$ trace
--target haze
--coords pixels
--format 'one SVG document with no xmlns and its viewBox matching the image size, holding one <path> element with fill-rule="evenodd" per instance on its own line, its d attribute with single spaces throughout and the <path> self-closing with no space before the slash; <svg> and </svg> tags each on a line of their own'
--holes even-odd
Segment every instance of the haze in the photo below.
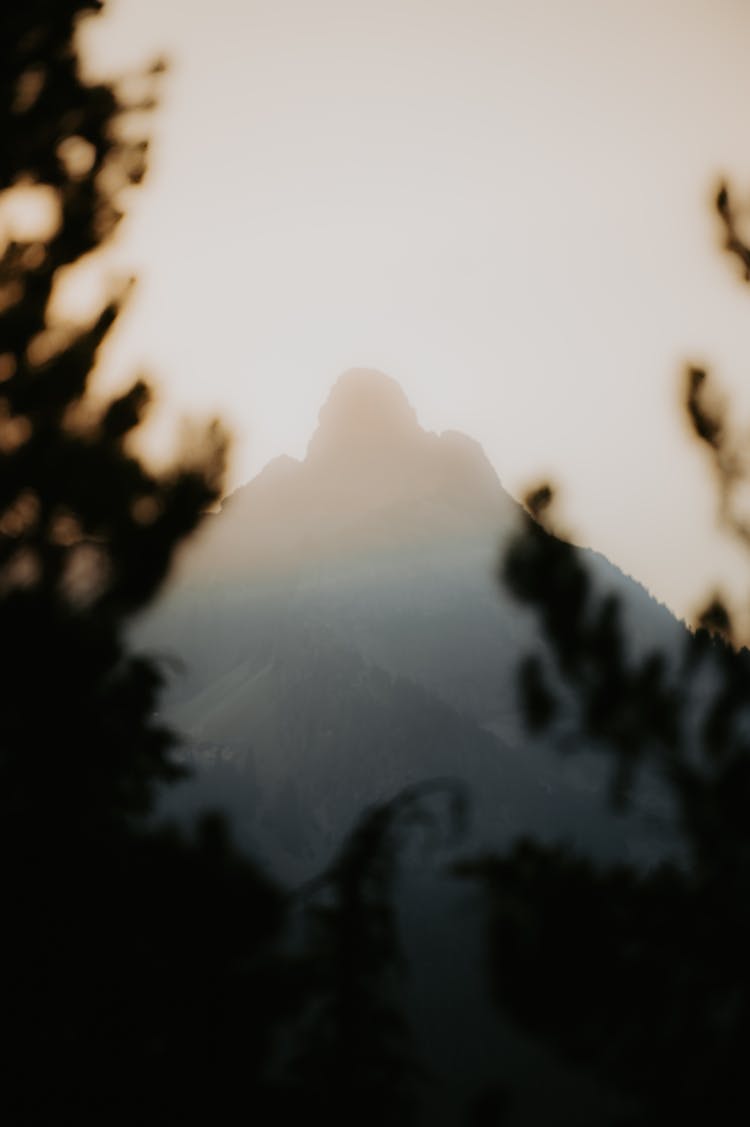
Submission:
<svg viewBox="0 0 750 1127">
<path fill-rule="evenodd" d="M 104 357 L 103 378 L 117 384 L 141 366 L 157 377 L 168 416 L 220 413 L 237 435 L 230 485 L 242 483 L 279 452 L 302 456 L 320 408 L 337 374 L 350 366 L 378 366 L 399 381 L 427 429 L 460 429 L 480 441 L 507 488 L 516 493 L 547 475 L 563 486 L 565 522 L 579 540 L 602 551 L 684 615 L 694 607 L 710 577 L 742 573 L 715 537 L 713 497 L 700 454 L 687 438 L 678 407 L 679 376 L 685 360 L 707 361 L 730 390 L 739 412 L 750 411 L 750 398 L 739 386 L 750 349 L 750 299 L 720 252 L 711 199 L 718 176 L 728 174 L 741 191 L 750 185 L 746 124 L 750 8 L 739 0 L 488 2 L 477 0 L 352 2 L 111 0 L 108 15 L 82 32 L 92 66 L 108 73 L 165 52 L 172 64 L 153 126 L 154 156 L 148 185 L 135 197 L 110 266 L 138 274 L 140 283 L 119 335 Z"/>
</svg>

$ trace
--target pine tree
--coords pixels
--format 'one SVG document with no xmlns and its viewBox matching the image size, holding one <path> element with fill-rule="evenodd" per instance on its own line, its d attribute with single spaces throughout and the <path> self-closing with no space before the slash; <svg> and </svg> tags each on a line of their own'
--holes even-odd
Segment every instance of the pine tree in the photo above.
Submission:
<svg viewBox="0 0 750 1127">
<path fill-rule="evenodd" d="M 486 857 L 463 867 L 486 889 L 489 912 L 489 959 L 493 994 L 499 1006 L 524 1028 L 616 1094 L 615 1114 L 596 1121 L 641 1127 L 674 1122 L 744 1122 L 747 1118 L 747 1051 L 750 1044 L 750 728 L 750 651 L 735 644 L 733 616 L 721 596 L 711 597 L 680 658 L 659 651 L 637 656 L 628 651 L 622 609 L 616 598 L 599 595 L 576 549 L 553 534 L 549 514 L 554 492 L 546 484 L 527 497 L 528 523 L 503 561 L 503 578 L 515 595 L 534 610 L 547 643 L 545 654 L 528 660 L 521 669 L 520 689 L 530 727 L 554 735 L 556 719 L 565 712 L 569 737 L 572 719 L 583 746 L 597 746 L 613 760 L 613 802 L 626 807 L 644 768 L 662 783 L 673 805 L 680 837 L 667 860 L 646 870 L 633 864 L 598 864 L 572 848 L 525 840 L 505 856 Z M 746 434 L 733 427 L 704 370 L 690 365 L 685 372 L 684 405 L 694 436 L 710 457 L 722 524 L 744 547 L 750 547 L 750 530 L 741 503 L 747 480 Z M 747 281 L 750 256 L 728 188 L 720 188 L 716 201 L 727 251 L 737 259 Z M 570 1121 L 578 1121 L 578 1108 L 569 1109 Z"/>
<path fill-rule="evenodd" d="M 263 1065 L 272 1029 L 285 1008 L 284 964 L 275 946 L 283 917 L 281 894 L 233 851 L 218 820 L 206 820 L 190 840 L 150 819 L 156 785 L 177 776 L 170 758 L 171 735 L 154 719 L 161 673 L 153 660 L 127 652 L 123 628 L 158 592 L 176 550 L 220 492 L 226 442 L 218 426 L 208 430 L 203 450 L 191 463 L 156 474 L 132 451 L 131 442 L 149 404 L 149 389 L 142 379 L 101 407 L 91 396 L 91 380 L 97 356 L 122 307 L 123 295 L 107 296 L 94 323 L 62 328 L 51 323 L 49 305 L 59 274 L 108 242 L 118 224 L 125 189 L 139 183 L 146 169 L 147 143 L 134 127 L 149 103 L 129 101 L 117 85 L 85 81 L 76 47 L 76 23 L 101 8 L 100 0 L 33 0 L 3 5 L 0 14 L 0 209 L 18 193 L 43 197 L 55 222 L 39 238 L 9 238 L 0 248 L 0 630 L 3 644 L 0 767 L 3 932 L 2 1007 L 7 1049 L 3 1056 L 0 1101 L 6 1123 L 170 1123 L 197 1114 L 221 1123 L 238 1102 L 263 1119 Z"/>
</svg>

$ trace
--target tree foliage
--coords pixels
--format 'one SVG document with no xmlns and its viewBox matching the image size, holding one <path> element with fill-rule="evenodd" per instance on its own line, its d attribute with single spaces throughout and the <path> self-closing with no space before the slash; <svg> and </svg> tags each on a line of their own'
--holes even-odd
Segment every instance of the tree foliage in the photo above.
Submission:
<svg viewBox="0 0 750 1127">
<path fill-rule="evenodd" d="M 123 307 L 124 291 L 107 296 L 92 323 L 60 325 L 51 316 L 51 299 L 64 273 L 109 242 L 122 215 L 125 193 L 145 176 L 148 144 L 142 129 L 163 63 L 139 76 L 146 94 L 131 99 L 127 82 L 92 83 L 83 76 L 75 39 L 79 20 L 101 10 L 101 0 L 32 0 L 3 7 L 0 16 L 0 207 L 42 202 L 49 220 L 34 238 L 11 233 L 0 246 L 0 630 L 4 645 L 0 763 L 0 826 L 5 945 L 2 975 L 4 1051 L 0 1102 L 7 1123 L 107 1124 L 268 1121 L 285 1111 L 300 1115 L 322 1100 L 326 1083 L 341 1089 L 328 1108 L 330 1123 L 379 1122 L 407 1106 L 408 1051 L 395 1007 L 380 1004 L 377 987 L 398 957 L 387 894 L 392 875 L 391 812 L 373 815 L 320 887 L 339 907 L 311 907 L 319 922 L 317 941 L 291 955 L 288 940 L 291 898 L 236 851 L 218 817 L 205 817 L 188 836 L 153 817 L 156 787 L 181 775 L 170 752 L 173 738 L 155 716 L 162 673 L 152 658 L 131 654 L 123 638 L 127 624 L 158 592 L 176 550 L 221 492 L 226 441 L 217 424 L 207 429 L 203 443 L 171 469 L 156 474 L 131 445 L 149 405 L 150 389 L 143 379 L 103 404 L 91 392 L 98 353 Z M 293 1076 L 282 1062 L 291 1054 L 295 1062 Z"/>
<path fill-rule="evenodd" d="M 207 820 L 190 840 L 148 822 L 156 784 L 178 774 L 170 758 L 171 735 L 154 718 L 161 673 L 152 659 L 129 655 L 122 636 L 128 617 L 146 605 L 160 587 L 177 546 L 193 530 L 221 488 L 225 441 L 217 426 L 208 431 L 201 451 L 182 465 L 157 475 L 132 451 L 130 441 L 148 406 L 149 390 L 143 379 L 102 405 L 91 396 L 91 379 L 99 351 L 122 307 L 123 294 L 108 296 L 91 324 L 59 326 L 50 317 L 50 301 L 63 272 L 109 241 L 121 216 L 123 193 L 145 174 L 147 144 L 136 124 L 151 100 L 129 101 L 116 84 L 89 84 L 82 75 L 74 37 L 79 19 L 101 8 L 97 0 L 35 0 L 4 6 L 0 18 L 0 205 L 42 202 L 52 218 L 38 238 L 8 236 L 0 252 L 0 633 L 3 639 L 0 823 L 3 863 L 3 1022 L 7 1036 L 0 1096 L 9 1123 L 169 1123 L 197 1111 L 209 1117 L 249 1087 L 257 1104 L 262 1097 L 258 1079 L 273 1024 L 285 1008 L 280 959 L 273 948 L 282 922 L 282 895 L 233 851 L 219 823 Z"/>
<path fill-rule="evenodd" d="M 409 835 L 418 828 L 434 841 L 461 834 L 466 801 L 461 787 L 449 780 L 434 780 L 404 789 L 396 798 L 367 812 L 359 821 L 327 871 L 300 891 L 306 927 L 305 963 L 309 968 L 312 987 L 297 1039 L 288 1085 L 301 1111 L 327 1122 L 346 1124 L 353 1121 L 374 1127 L 385 1122 L 404 1127 L 415 1122 L 426 1074 L 415 1055 L 401 1001 L 407 968 L 400 938 L 395 903 L 398 869 Z M 435 797 L 448 801 L 445 818 L 435 806 Z"/>
<path fill-rule="evenodd" d="M 218 494 L 222 478 L 224 441 L 217 428 L 207 436 L 206 449 L 192 464 L 157 476 L 129 451 L 128 441 L 148 406 L 149 390 L 143 379 L 103 406 L 94 406 L 89 386 L 98 351 L 120 312 L 123 297 L 108 297 L 93 324 L 60 326 L 50 322 L 49 303 L 60 274 L 109 240 L 118 222 L 123 188 L 140 180 L 145 170 L 146 141 L 126 136 L 125 122 L 140 106 L 125 102 L 114 86 L 86 84 L 81 75 L 73 38 L 78 17 L 100 5 L 65 1 L 61 3 L 36 2 L 4 12 L 0 44 L 1 102 L 0 192 L 43 195 L 57 222 L 47 239 L 7 240 L 0 262 L 0 428 L 0 593 L 0 623 L 8 659 L 5 676 L 3 792 L 14 792 L 18 812 L 63 809 L 78 827 L 146 811 L 153 781 L 170 775 L 166 736 L 152 720 L 158 676 L 154 665 L 126 657 L 121 638 L 123 621 L 150 601 L 164 578 L 174 551 Z M 29 747 L 35 748 L 35 778 L 29 770 Z"/>
<path fill-rule="evenodd" d="M 528 495 L 528 523 L 503 562 L 503 580 L 537 614 L 547 640 L 547 655 L 526 660 L 518 681 L 530 728 L 553 732 L 560 709 L 574 707 L 581 745 L 595 743 L 613 762 L 613 802 L 627 806 L 640 771 L 658 774 L 676 806 L 682 844 L 673 857 L 647 871 L 629 865 L 603 866 L 565 849 L 522 840 L 508 856 L 485 857 L 462 869 L 482 882 L 488 894 L 490 964 L 494 999 L 521 1024 L 571 1061 L 621 1093 L 620 1124 L 658 1124 L 691 1121 L 738 1122 L 747 1117 L 746 1055 L 750 1040 L 750 702 L 750 652 L 732 645 L 733 621 L 725 600 L 716 594 L 708 602 L 677 663 L 658 651 L 640 657 L 628 652 L 620 607 L 615 599 L 597 594 L 575 549 L 553 533 L 550 517 L 554 491 L 546 484 Z M 706 447 L 717 484 L 721 521 L 744 544 L 750 541 L 737 499 L 747 472 L 746 455 L 704 370 L 689 366 L 685 378 L 685 409 L 696 439 Z M 716 198 L 728 249 L 747 268 L 750 252 L 742 240 L 728 189 L 723 185 Z"/>
</svg>

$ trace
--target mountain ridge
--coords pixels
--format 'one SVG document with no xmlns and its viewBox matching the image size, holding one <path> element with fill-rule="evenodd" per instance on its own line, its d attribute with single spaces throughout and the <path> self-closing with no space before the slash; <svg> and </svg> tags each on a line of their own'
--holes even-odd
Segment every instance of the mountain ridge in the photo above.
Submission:
<svg viewBox="0 0 750 1127">
<path fill-rule="evenodd" d="M 189 572 L 209 574 L 223 565 L 245 573 L 278 569 L 300 560 L 303 566 L 333 558 L 342 551 L 362 555 L 382 548 L 393 538 L 395 550 L 409 550 L 410 545 L 456 537 L 486 535 L 491 519 L 503 524 L 520 519 L 520 507 L 507 494 L 478 442 L 453 430 L 436 435 L 422 429 L 402 390 L 392 379 L 374 370 L 355 368 L 338 379 L 320 413 L 319 424 L 310 441 L 306 458 L 300 461 L 283 455 L 270 461 L 256 477 L 230 494 L 189 553 Z"/>
<path fill-rule="evenodd" d="M 498 824 L 523 830 L 523 812 L 508 814 L 506 790 L 515 786 L 535 826 L 570 825 L 571 810 L 580 811 L 579 788 L 603 789 L 602 770 L 591 763 L 576 776 L 544 752 L 539 775 L 516 752 L 528 744 L 518 690 L 518 668 L 528 652 L 544 652 L 544 638 L 535 616 L 498 582 L 499 561 L 526 519 L 521 506 L 507 494 L 478 443 L 453 431 L 437 436 L 422 429 L 401 388 L 384 374 L 359 368 L 339 378 L 328 397 L 305 459 L 278 458 L 228 499 L 184 561 L 179 576 L 143 631 L 144 642 L 183 656 L 186 672 L 171 680 L 165 700 L 165 716 L 191 740 L 244 751 L 254 766 L 243 785 L 220 792 L 236 826 L 265 809 L 266 819 L 251 841 L 283 872 L 297 871 L 299 857 L 315 868 L 364 806 L 380 801 L 421 775 L 457 773 L 482 798 L 488 827 L 495 802 Z M 675 645 L 684 628 L 645 591 L 596 552 L 580 550 L 598 593 L 613 587 L 625 604 L 633 646 L 641 651 Z M 216 774 L 200 769 L 192 787 L 191 802 L 216 793 Z M 598 815 L 591 813 L 597 842 L 605 840 Z M 295 842 L 295 856 L 285 858 L 281 839 Z M 456 747 L 453 759 L 443 734 L 454 731 Z M 612 840 L 622 843 L 622 827 L 612 827 Z M 379 786 L 379 769 L 389 786 Z"/>
<path fill-rule="evenodd" d="M 458 857 L 506 848 L 521 836 L 570 845 L 604 864 L 622 860 L 647 869 L 674 855 L 674 819 L 657 781 L 642 771 L 626 814 L 614 812 L 609 804 L 611 762 L 575 730 L 575 697 L 561 696 L 561 718 L 575 738 L 576 755 L 561 756 L 553 735 L 529 735 L 519 694 L 519 668 L 527 654 L 545 655 L 544 633 L 536 616 L 499 582 L 502 559 L 526 521 L 522 507 L 507 494 L 478 443 L 456 432 L 427 433 L 399 387 L 380 373 L 358 370 L 333 386 L 304 460 L 280 456 L 226 500 L 181 560 L 180 572 L 139 632 L 138 646 L 181 656 L 182 670 L 170 675 L 163 701 L 163 720 L 183 737 L 174 757 L 190 769 L 191 778 L 165 791 L 157 813 L 187 824 L 204 808 L 222 811 L 239 846 L 290 888 L 303 888 L 326 869 L 364 811 L 426 780 L 451 779 L 468 793 L 469 830 L 435 860 L 405 845 L 394 895 L 401 934 L 415 983 L 410 1009 L 421 1054 L 445 1085 L 431 1093 L 425 1123 L 455 1123 L 465 1093 L 496 1079 L 499 1058 L 514 1078 L 524 1059 L 531 1091 L 548 1084 L 549 1065 L 497 1030 L 479 979 L 483 938 L 481 913 L 467 904 L 467 888 L 447 874 Z M 633 653 L 680 653 L 685 629 L 647 590 L 592 549 L 574 549 L 597 597 L 612 589 L 621 603 Z"/>
</svg>

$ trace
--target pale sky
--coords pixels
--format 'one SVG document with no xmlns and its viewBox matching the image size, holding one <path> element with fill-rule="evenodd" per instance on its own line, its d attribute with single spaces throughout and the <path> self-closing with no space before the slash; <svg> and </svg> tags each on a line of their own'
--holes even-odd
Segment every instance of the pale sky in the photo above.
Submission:
<svg viewBox="0 0 750 1127">
<path fill-rule="evenodd" d="M 115 258 L 140 281 L 128 312 L 102 363 L 103 379 L 114 385 L 144 367 L 158 381 L 165 416 L 220 414 L 236 434 L 230 484 L 244 482 L 276 453 L 301 456 L 335 376 L 351 366 L 379 367 L 399 380 L 428 430 L 459 429 L 479 439 L 511 493 L 549 475 L 563 488 L 565 525 L 684 614 L 729 566 L 715 539 L 712 498 L 700 452 L 688 440 L 677 405 L 681 368 L 688 359 L 708 362 L 732 394 L 739 418 L 750 421 L 750 294 L 720 251 L 711 199 L 722 173 L 750 195 L 750 4 L 743 0 L 131 0 L 110 0 L 109 13 L 86 27 L 83 44 L 104 73 L 166 53 L 172 63 L 152 126 L 154 150 L 149 181 L 132 199 Z"/>
</svg>

